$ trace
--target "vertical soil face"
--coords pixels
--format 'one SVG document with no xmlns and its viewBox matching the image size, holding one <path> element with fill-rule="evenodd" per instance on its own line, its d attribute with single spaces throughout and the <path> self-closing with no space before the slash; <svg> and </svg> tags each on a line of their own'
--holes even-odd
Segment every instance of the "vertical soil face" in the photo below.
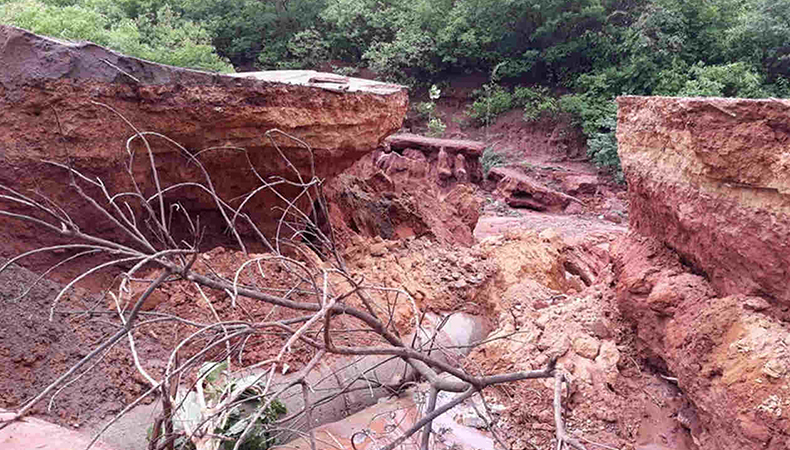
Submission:
<svg viewBox="0 0 790 450">
<path fill-rule="evenodd" d="M 790 101 L 699 98 L 624 97 L 619 99 L 618 132 L 619 152 L 628 183 L 632 235 L 618 241 L 615 253 L 618 304 L 624 316 L 635 325 L 639 344 L 669 370 L 696 408 L 696 413 L 684 416 L 700 449 L 785 449 L 790 437 L 790 424 L 780 409 L 786 404 L 790 358 L 785 341 L 790 335 L 788 327 L 790 246 L 790 133 L 786 124 Z"/>
<path fill-rule="evenodd" d="M 790 271 L 790 167 L 790 128 L 786 125 L 790 100 L 766 100 L 640 97 L 623 97 L 619 99 L 618 132 L 619 153 L 628 180 L 632 229 L 643 235 L 656 238 L 676 251 L 697 270 L 705 273 L 717 291 L 723 294 L 745 294 L 765 296 L 786 309 L 790 306 Z"/>
<path fill-rule="evenodd" d="M 300 183 L 296 170 L 307 183 L 315 176 L 327 180 L 342 172 L 401 126 L 408 103 L 407 93 L 399 86 L 373 82 L 349 82 L 349 91 L 340 92 L 324 89 L 307 78 L 303 84 L 288 84 L 219 75 L 164 66 L 120 55 L 92 44 L 68 44 L 38 36 L 14 27 L 0 26 L 0 58 L 4 66 L 0 79 L 0 184 L 21 192 L 32 190 L 73 211 L 73 219 L 84 229 L 117 240 L 127 240 L 97 209 L 89 205 L 69 184 L 68 163 L 88 177 L 78 181 L 84 190 L 107 205 L 109 196 L 135 192 L 135 183 L 146 200 L 157 193 L 156 177 L 164 190 L 185 182 L 201 183 L 204 188 L 184 185 L 164 194 L 167 210 L 178 204 L 206 227 L 206 247 L 227 243 L 216 201 L 207 191 L 210 186 L 222 200 L 238 207 L 246 196 L 276 175 Z M 10 219 L 0 237 L 0 256 L 9 257 L 47 243 L 48 236 Z M 287 205 L 270 190 L 262 190 L 250 198 L 243 210 L 266 232 L 271 232 L 281 215 L 273 209 Z M 39 270 L 58 259 L 39 254 L 25 263 Z M 168 139 L 146 134 L 154 163 L 141 139 L 126 140 L 135 135 L 135 130 L 166 135 Z M 177 231 L 189 227 L 181 214 L 174 214 L 173 228 L 177 239 L 189 237 Z M 145 215 L 138 198 L 132 195 L 122 196 L 139 217 Z M 0 198 L 0 208 L 18 213 L 25 211 L 25 206 Z M 277 188 L 286 197 L 295 197 L 301 189 L 284 183 Z M 264 135 L 274 128 L 309 143 L 310 149 L 282 134 Z M 104 184 L 107 196 L 94 182 L 98 177 Z M 307 211 L 312 205 L 307 201 L 298 205 Z"/>
</svg>

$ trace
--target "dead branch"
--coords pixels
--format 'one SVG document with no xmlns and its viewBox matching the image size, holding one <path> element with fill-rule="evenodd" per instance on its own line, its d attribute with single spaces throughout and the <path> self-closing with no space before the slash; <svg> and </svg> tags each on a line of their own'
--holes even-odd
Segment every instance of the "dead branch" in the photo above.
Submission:
<svg viewBox="0 0 790 450">
<path fill-rule="evenodd" d="M 91 311 L 111 318 L 118 331 L 98 344 L 85 357 L 19 408 L 12 420 L 18 420 L 61 385 L 73 381 L 81 369 L 126 336 L 136 369 L 151 387 L 119 413 L 95 437 L 90 446 L 122 416 L 150 395 L 162 396 L 163 412 L 154 425 L 154 438 L 149 448 L 174 448 L 177 439 L 185 439 L 201 450 L 235 439 L 235 450 L 257 432 L 260 421 L 279 401 L 295 405 L 285 418 L 268 419 L 266 432 L 281 428 L 291 435 L 308 435 L 311 450 L 316 450 L 315 420 L 317 410 L 355 392 L 366 391 L 372 397 L 399 392 L 419 381 L 426 381 L 430 393 L 424 415 L 405 432 L 383 448 L 391 450 L 421 431 L 421 449 L 428 450 L 433 420 L 488 387 L 538 378 L 555 378 L 554 408 L 559 450 L 564 443 L 580 450 L 585 448 L 565 432 L 559 395 L 564 377 L 553 358 L 544 369 L 491 375 L 472 374 L 458 363 L 459 350 L 469 350 L 480 341 L 449 345 L 440 338 L 449 317 L 427 320 L 427 312 L 404 290 L 372 285 L 348 270 L 335 244 L 333 231 L 323 232 L 316 213 L 299 205 L 319 205 L 326 209 L 312 151 L 307 143 L 276 129 L 264 134 L 288 169 L 289 177 L 261 178 L 243 149 L 226 147 L 243 155 L 260 185 L 237 199 L 222 199 L 200 158 L 216 148 L 192 152 L 162 134 L 139 130 L 110 106 L 96 104 L 115 113 L 134 133 L 126 142 L 126 176 L 131 177 L 131 192 L 109 192 L 103 181 L 85 176 L 70 163 L 48 162 L 66 171 L 75 194 L 127 238 L 122 242 L 92 233 L 91 224 L 77 223 L 76 217 L 46 198 L 42 200 L 0 185 L 1 199 L 28 210 L 24 214 L 0 209 L 0 215 L 38 225 L 51 234 L 71 239 L 71 243 L 34 249 L 9 260 L 0 270 L 41 252 L 77 251 L 46 270 L 34 283 L 78 258 L 106 257 L 72 278 L 54 298 L 49 316 L 64 313 L 56 308 L 63 296 L 81 281 L 111 267 L 121 271 L 117 294 L 110 292 L 116 311 Z M 205 259 L 200 219 L 182 207 L 178 195 L 187 188 L 208 194 L 237 245 L 247 255 L 247 246 L 238 225 L 243 223 L 269 252 L 240 261 L 233 274 L 221 274 Z M 144 302 L 166 283 L 179 286 L 185 292 L 192 287 L 212 313 L 206 324 L 174 315 L 154 313 L 140 321 Z M 155 373 L 137 351 L 133 333 L 164 322 L 191 330 L 172 347 L 164 372 Z M 179 150 L 188 164 L 196 164 L 204 178 L 167 185 L 158 177 L 152 140 L 161 140 Z M 273 241 L 264 235 L 244 209 L 261 192 L 273 193 L 283 204 Z M 298 248 L 307 228 L 326 252 L 324 262 L 307 264 L 283 253 L 287 246 Z M 132 175 L 137 142 L 142 144 L 156 192 L 146 198 Z M 242 367 L 244 349 L 262 336 L 278 344 L 272 358 Z M 232 438 L 224 434 L 231 416 L 244 402 L 258 402 L 255 412 L 244 419 L 242 431 Z M 121 301 L 129 295 L 128 283 L 139 282 L 146 271 L 160 272 L 128 310 Z M 404 302 L 413 314 L 412 333 L 405 336 L 393 326 L 396 302 Z M 299 373 L 285 376 L 291 352 L 299 346 L 314 355 Z M 283 138 L 308 155 L 309 173 L 302 175 L 281 143 Z M 189 242 L 178 242 L 172 231 L 173 214 L 182 214 L 188 224 Z M 212 293 L 230 298 L 231 310 L 243 311 L 244 320 L 234 320 L 212 302 Z M 319 365 L 327 354 L 348 357 L 328 372 Z M 199 419 L 183 420 L 192 397 L 199 405 Z M 286 286 L 269 285 L 267 271 L 282 272 Z M 253 315 L 239 300 L 260 304 L 265 314 Z M 451 402 L 436 406 L 441 391 L 459 393 Z M 351 330 L 376 338 L 363 344 L 354 340 Z M 393 379 L 381 379 L 386 371 L 399 375 Z M 296 189 L 296 194 L 286 195 L 278 189 Z M 191 375 L 191 385 L 178 388 Z M 352 376 L 339 376 L 345 370 L 354 371 Z M 211 362 L 219 351 L 222 362 Z M 28 294 L 32 286 L 27 286 L 20 298 Z M 235 355 L 239 364 L 230 364 Z"/>
</svg>

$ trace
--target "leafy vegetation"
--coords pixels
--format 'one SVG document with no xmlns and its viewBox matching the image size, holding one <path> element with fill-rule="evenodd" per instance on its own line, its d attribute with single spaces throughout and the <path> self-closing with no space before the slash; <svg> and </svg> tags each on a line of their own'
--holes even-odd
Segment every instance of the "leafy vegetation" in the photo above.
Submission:
<svg viewBox="0 0 790 450">
<path fill-rule="evenodd" d="M 524 108 L 524 120 L 528 122 L 533 122 L 548 117 L 552 117 L 560 112 L 560 105 L 558 99 L 552 96 L 549 89 L 544 86 L 530 87 L 516 86 L 513 94 L 515 103 Z"/>
<path fill-rule="evenodd" d="M 178 418 L 176 424 L 184 433 L 177 441 L 177 445 L 190 449 L 196 448 L 188 437 L 206 421 L 212 425 L 217 444 L 214 448 L 221 448 L 225 450 L 232 450 L 251 421 L 255 420 L 250 437 L 246 439 L 239 448 L 243 450 L 265 450 L 276 444 L 270 425 L 287 412 L 285 407 L 278 399 L 268 400 L 263 395 L 266 391 L 260 376 L 250 375 L 239 378 L 229 378 L 226 373 L 227 362 L 205 362 L 199 370 L 196 392 L 190 391 L 185 394 L 179 392 L 176 404 L 180 405 L 175 413 Z M 223 409 L 222 407 L 231 403 L 235 404 L 232 408 Z M 211 414 L 215 411 L 221 411 L 221 414 Z"/>
<path fill-rule="evenodd" d="M 167 4 L 159 7 L 149 4 L 145 11 L 140 10 L 136 17 L 128 16 L 123 8 L 129 4 L 117 4 L 107 0 L 93 0 L 82 2 L 44 2 L 37 0 L 19 0 L 11 2 L 0 2 L 0 23 L 14 25 L 41 34 L 67 40 L 87 40 L 119 51 L 129 55 L 166 64 L 222 72 L 233 72 L 233 66 L 217 54 L 211 43 L 211 37 L 208 31 L 195 22 L 184 20 L 177 11 Z"/>
<path fill-rule="evenodd" d="M 488 173 L 495 167 L 504 165 L 508 163 L 508 158 L 506 154 L 495 150 L 494 146 L 490 146 L 485 149 L 482 155 L 480 160 L 482 167 L 484 178 L 487 177 Z"/>
<path fill-rule="evenodd" d="M 427 87 L 453 74 L 473 72 L 492 74 L 490 81 L 474 97 L 468 112 L 473 122 L 484 126 L 509 109 L 523 108 L 525 121 L 533 121 L 565 114 L 584 130 L 593 160 L 616 169 L 613 99 L 619 95 L 696 95 L 703 96 L 786 97 L 790 93 L 790 0 L 627 0 L 277 0 L 269 2 L 245 0 L 0 0 L 0 23 L 9 23 L 62 39 L 86 39 L 140 57 L 166 63 L 220 71 L 231 70 L 228 60 L 238 69 L 319 68 L 339 64 L 348 73 L 367 66 L 384 78 Z M 438 133 L 440 121 L 429 109 L 430 101 L 417 108 Z"/>
</svg>

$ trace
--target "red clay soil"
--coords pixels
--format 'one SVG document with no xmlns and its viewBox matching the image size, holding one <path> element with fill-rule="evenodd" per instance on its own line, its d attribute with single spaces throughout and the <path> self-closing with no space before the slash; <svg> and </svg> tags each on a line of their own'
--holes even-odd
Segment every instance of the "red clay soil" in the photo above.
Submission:
<svg viewBox="0 0 790 450">
<path fill-rule="evenodd" d="M 501 333 L 517 332 L 517 336 L 480 347 L 465 363 L 470 370 L 487 372 L 541 367 L 551 354 L 566 350 L 559 363 L 575 379 L 564 398 L 568 428 L 592 441 L 622 450 L 696 450 L 686 427 L 679 418 L 688 401 L 675 385 L 655 374 L 667 375 L 660 363 L 640 354 L 629 325 L 617 312 L 609 252 L 612 239 L 624 233 L 628 207 L 623 188 L 577 158 L 581 150 L 572 140 L 560 141 L 554 124 L 524 125 L 519 115 L 510 114 L 487 130 L 461 129 L 450 119 L 447 137 L 481 139 L 487 134 L 514 160 L 513 168 L 582 201 L 553 214 L 510 209 L 493 195 L 467 185 L 426 187 L 423 180 L 398 176 L 385 179 L 357 169 L 329 197 L 350 192 L 391 208 L 355 216 L 346 208 L 330 208 L 349 267 L 372 283 L 405 288 L 417 301 L 419 306 L 436 312 L 461 310 L 485 314 Z M 8 305 L 0 314 L 0 376 L 13 382 L 0 384 L 0 407 L 12 408 L 31 397 L 85 354 L 85 349 L 113 330 L 106 314 L 57 314 L 55 323 L 46 321 L 56 286 L 46 281 L 21 302 L 9 302 L 34 275 L 16 268 L 0 278 L 2 302 Z M 134 371 L 126 341 L 121 341 L 96 367 L 59 395 L 48 418 L 66 426 L 94 423 L 115 412 L 146 388 L 146 382 Z M 551 386 L 537 382 L 522 382 L 485 391 L 488 400 L 504 407 L 496 428 L 513 449 L 549 448 L 555 432 L 551 407 Z M 194 287 L 180 282 L 166 286 L 147 308 L 145 319 L 171 313 L 198 322 L 215 321 L 213 312 Z M 159 375 L 170 355 L 165 351 L 193 330 L 185 325 L 151 324 L 135 334 L 139 352 L 144 355 L 151 371 Z M 222 319 L 263 320 L 271 308 L 244 299 L 233 309 L 226 293 L 205 292 Z M 239 265 L 239 253 L 219 247 L 203 256 L 196 267 L 228 275 Z M 247 366 L 271 356 L 283 343 L 272 335 L 247 341 L 241 362 Z M 108 301 L 81 293 L 67 297 L 58 309 L 86 309 L 85 301 L 100 304 L 96 311 L 108 311 Z M 293 279 L 267 267 L 266 288 L 290 288 Z M 297 344 L 289 361 L 296 370 L 313 354 Z M 412 308 L 401 308 L 394 313 L 397 324 L 405 329 L 411 321 Z M 451 97 L 439 107 L 444 113 L 461 114 L 464 105 L 453 106 Z M 382 223 L 374 223 L 377 217 L 390 218 L 390 235 L 382 237 Z M 534 333 L 535 342 L 523 344 L 527 334 Z M 482 213 L 471 205 L 484 205 Z M 187 352 L 203 344 L 197 341 Z M 96 282 L 89 287 L 109 286 Z M 35 412 L 44 414 L 43 404 Z"/>
</svg>

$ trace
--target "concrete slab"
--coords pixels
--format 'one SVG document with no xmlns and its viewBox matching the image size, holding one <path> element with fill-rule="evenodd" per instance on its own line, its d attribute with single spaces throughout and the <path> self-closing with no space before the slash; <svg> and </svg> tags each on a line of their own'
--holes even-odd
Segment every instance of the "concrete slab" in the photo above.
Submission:
<svg viewBox="0 0 790 450">
<path fill-rule="evenodd" d="M 401 85 L 339 75 L 311 70 L 278 70 L 274 71 L 246 72 L 230 74 L 226 76 L 241 78 L 252 78 L 258 80 L 272 82 L 314 87 L 339 92 L 365 92 L 377 94 L 391 94 L 406 88 Z"/>
</svg>

